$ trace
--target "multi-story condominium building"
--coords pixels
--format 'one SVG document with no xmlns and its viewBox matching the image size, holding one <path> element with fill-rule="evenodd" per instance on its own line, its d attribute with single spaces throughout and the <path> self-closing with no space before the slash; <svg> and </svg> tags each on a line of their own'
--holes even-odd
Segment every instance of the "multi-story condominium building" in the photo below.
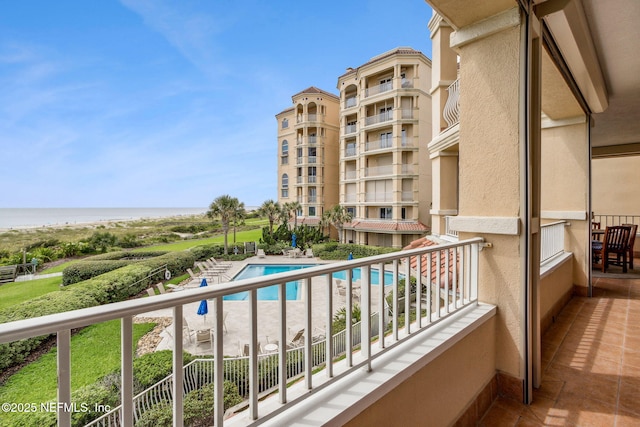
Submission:
<svg viewBox="0 0 640 427">
<path fill-rule="evenodd" d="M 280 204 L 295 202 L 299 203 L 297 224 L 317 225 L 323 213 L 338 203 L 338 148 L 339 98 L 335 95 L 314 87 L 310 87 L 292 96 L 293 106 L 276 115 L 278 126 L 278 200 Z"/>
<path fill-rule="evenodd" d="M 428 230 L 431 195 L 431 166 L 426 145 L 431 136 L 431 98 L 429 91 L 431 80 L 431 62 L 423 53 L 407 47 L 400 47 L 381 54 L 355 69 L 350 67 L 338 80 L 340 98 L 340 202 L 352 215 L 353 221 L 345 226 L 348 241 L 361 244 L 400 247 L 421 236 Z"/>
</svg>

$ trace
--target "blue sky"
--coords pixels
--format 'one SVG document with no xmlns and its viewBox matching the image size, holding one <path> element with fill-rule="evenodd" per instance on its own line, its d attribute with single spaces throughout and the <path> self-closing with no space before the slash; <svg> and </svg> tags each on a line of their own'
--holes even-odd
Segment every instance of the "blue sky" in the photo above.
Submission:
<svg viewBox="0 0 640 427">
<path fill-rule="evenodd" d="M 2 188 L 0 207 L 204 207 L 220 194 L 230 194 L 251 206 L 276 196 L 276 114 L 291 105 L 292 94 L 313 85 L 336 94 L 337 78 L 349 67 L 359 66 L 373 56 L 398 46 L 410 46 L 432 57 L 427 24 L 432 12 L 423 0 L 309 2 L 305 1 L 215 0 L 189 1 L 140 0 L 39 0 L 6 2 L 0 15 L 0 181 Z"/>
</svg>

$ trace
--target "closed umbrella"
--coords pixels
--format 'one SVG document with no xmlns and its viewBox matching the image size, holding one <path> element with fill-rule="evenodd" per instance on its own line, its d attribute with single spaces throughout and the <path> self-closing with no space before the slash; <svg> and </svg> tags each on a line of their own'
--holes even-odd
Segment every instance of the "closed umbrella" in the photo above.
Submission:
<svg viewBox="0 0 640 427">
<path fill-rule="evenodd" d="M 292 247 L 295 248 L 296 246 L 297 241 L 297 237 L 295 233 L 293 233 L 292 236 Z"/>
<path fill-rule="evenodd" d="M 348 256 L 348 260 L 353 260 L 353 254 L 351 251 Z"/>
<path fill-rule="evenodd" d="M 206 315 L 208 312 L 208 304 L 206 299 L 202 299 L 198 308 L 197 314 L 203 316 L 203 323 L 206 324 Z M 200 287 L 204 287 L 208 286 L 207 282 L 205 278 L 203 278 Z"/>
</svg>

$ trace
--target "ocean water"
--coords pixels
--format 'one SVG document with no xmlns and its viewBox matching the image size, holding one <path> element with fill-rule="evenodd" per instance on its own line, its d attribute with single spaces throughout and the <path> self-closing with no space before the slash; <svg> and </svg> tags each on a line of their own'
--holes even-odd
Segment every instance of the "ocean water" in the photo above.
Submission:
<svg viewBox="0 0 640 427">
<path fill-rule="evenodd" d="M 206 212 L 208 208 L 0 208 L 0 229 L 14 229 L 72 225 L 100 222 L 131 220 L 146 218 L 159 218 L 185 215 L 186 216 L 202 214 Z"/>
</svg>

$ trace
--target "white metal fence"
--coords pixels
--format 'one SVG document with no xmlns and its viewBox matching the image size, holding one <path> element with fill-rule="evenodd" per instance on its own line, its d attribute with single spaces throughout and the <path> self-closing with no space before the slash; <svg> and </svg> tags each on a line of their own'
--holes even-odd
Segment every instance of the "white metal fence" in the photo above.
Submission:
<svg viewBox="0 0 640 427">
<path fill-rule="evenodd" d="M 564 252 L 564 240 L 566 221 L 552 222 L 554 223 L 545 224 L 540 227 L 541 237 L 540 235 L 541 243 L 540 263 L 542 264 L 557 255 Z"/>
<path fill-rule="evenodd" d="M 158 399 L 168 399 L 169 388 L 173 402 L 174 425 L 181 426 L 183 421 L 184 383 L 191 381 L 190 372 L 183 369 L 183 305 L 214 298 L 213 309 L 214 327 L 213 352 L 214 416 L 216 427 L 224 424 L 223 385 L 225 374 L 223 327 L 223 296 L 248 291 L 247 309 L 249 313 L 249 354 L 247 358 L 248 414 L 250 419 L 257 420 L 261 415 L 258 398 L 264 386 L 275 387 L 272 381 L 262 387 L 259 381 L 258 322 L 257 289 L 278 285 L 278 342 L 287 343 L 287 321 L 286 282 L 301 280 L 304 288 L 303 314 L 305 334 L 300 356 L 302 365 L 298 366 L 306 388 L 314 389 L 314 367 L 319 359 L 324 361 L 323 374 L 330 383 L 337 376 L 359 368 L 372 369 L 372 360 L 382 354 L 386 348 L 413 337 L 417 333 L 464 307 L 477 304 L 478 284 L 478 255 L 483 239 L 476 238 L 459 242 L 322 265 L 294 271 L 248 279 L 180 292 L 110 304 L 35 318 L 0 324 L 0 344 L 37 336 L 55 334 L 57 338 L 58 404 L 58 426 L 71 426 L 71 413 L 64 410 L 71 406 L 71 330 L 114 319 L 121 320 L 121 403 L 119 425 L 133 426 L 138 404 L 133 395 L 133 354 L 129 350 L 133 344 L 133 316 L 155 310 L 171 308 L 173 316 L 173 377 L 156 392 Z M 326 296 L 325 307 L 321 309 L 327 336 L 333 336 L 334 286 L 333 273 L 346 271 L 345 288 L 345 339 L 337 338 L 322 341 L 321 345 L 314 346 L 312 334 L 312 286 L 321 288 Z M 279 401 L 285 405 L 294 405 L 299 399 L 288 403 L 287 392 L 289 356 L 285 345 L 280 345 L 278 351 L 267 359 L 277 364 L 277 393 Z M 377 307 L 399 307 L 402 300 L 403 310 L 393 310 L 388 321 L 387 315 L 372 319 L 372 268 L 384 272 L 386 267 L 389 276 L 384 279 L 390 292 L 377 292 Z M 356 285 L 353 276 L 355 269 L 359 269 L 359 301 L 362 321 L 359 328 L 353 329 L 354 289 Z M 399 286 L 403 278 L 415 278 L 415 286 L 406 286 L 400 295 Z M 335 355 L 344 352 L 344 359 L 337 368 Z M 379 331 L 385 331 L 385 338 L 372 341 Z M 314 353 L 323 355 L 314 362 Z M 314 393 L 307 393 L 304 398 L 313 397 Z M 358 329 L 361 337 L 356 339 Z"/>
<path fill-rule="evenodd" d="M 634 224 L 640 226 L 640 215 L 603 215 L 599 214 L 593 216 L 593 221 L 601 223 L 601 228 L 603 229 L 607 226 L 616 226 L 624 224 Z"/>
</svg>

